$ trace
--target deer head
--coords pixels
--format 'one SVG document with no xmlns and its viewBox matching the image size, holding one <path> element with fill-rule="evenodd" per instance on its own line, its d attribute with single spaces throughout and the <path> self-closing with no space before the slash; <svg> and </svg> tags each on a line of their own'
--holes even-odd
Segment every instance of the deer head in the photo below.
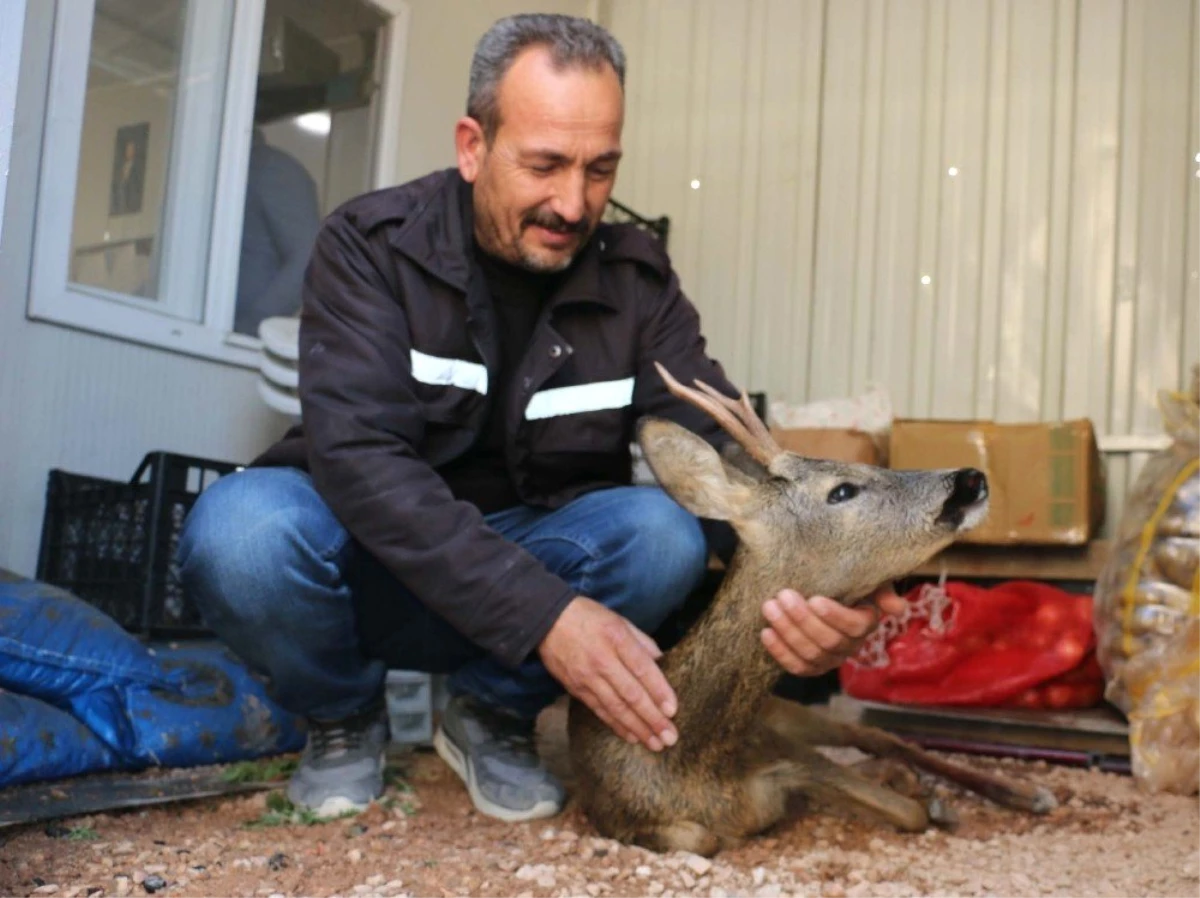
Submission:
<svg viewBox="0 0 1200 898">
<path fill-rule="evenodd" d="M 973 468 L 907 471 L 808 458 L 780 449 L 753 410 L 744 392 L 737 402 L 697 380 L 697 389 L 682 386 L 660 365 L 656 366 L 672 394 L 702 409 L 719 422 L 745 454 L 722 457 L 704 440 L 676 423 L 648 417 L 638 423 L 638 440 L 657 481 L 675 500 L 698 517 L 730 522 L 740 537 L 740 551 L 777 570 L 796 588 L 851 604 L 873 592 L 881 584 L 903 576 L 986 517 L 988 492 L 985 474 Z"/>
</svg>

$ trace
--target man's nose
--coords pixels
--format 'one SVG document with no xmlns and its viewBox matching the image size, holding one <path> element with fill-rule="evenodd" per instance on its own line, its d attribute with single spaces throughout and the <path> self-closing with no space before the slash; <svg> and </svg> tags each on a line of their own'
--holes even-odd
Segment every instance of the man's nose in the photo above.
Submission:
<svg viewBox="0 0 1200 898">
<path fill-rule="evenodd" d="M 570 171 L 563 174 L 551 204 L 551 209 L 569 223 L 576 223 L 585 215 L 586 209 L 585 195 L 586 179 L 583 172 Z"/>
</svg>

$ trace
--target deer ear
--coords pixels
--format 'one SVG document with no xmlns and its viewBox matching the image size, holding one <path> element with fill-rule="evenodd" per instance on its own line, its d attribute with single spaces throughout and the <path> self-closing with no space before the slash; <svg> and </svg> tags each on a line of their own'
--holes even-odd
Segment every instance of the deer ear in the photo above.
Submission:
<svg viewBox="0 0 1200 898">
<path fill-rule="evenodd" d="M 731 479 L 740 479 L 750 483 L 760 482 L 770 476 L 768 470 L 759 462 L 752 457 L 742 446 L 735 442 L 729 442 L 722 448 L 721 455 Z"/>
<path fill-rule="evenodd" d="M 638 441 L 657 481 L 679 504 L 698 517 L 728 521 L 743 517 L 753 497 L 750 479 L 725 463 L 710 445 L 692 432 L 672 422 L 655 418 L 646 418 L 638 423 Z"/>
</svg>

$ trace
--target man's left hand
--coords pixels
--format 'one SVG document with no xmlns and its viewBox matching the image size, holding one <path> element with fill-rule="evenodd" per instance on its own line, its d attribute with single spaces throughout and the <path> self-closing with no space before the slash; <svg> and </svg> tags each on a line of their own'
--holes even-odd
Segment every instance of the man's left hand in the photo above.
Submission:
<svg viewBox="0 0 1200 898">
<path fill-rule="evenodd" d="M 817 676 L 835 668 L 856 653 L 865 639 L 877 626 L 883 614 L 900 615 L 906 606 L 905 600 L 897 595 L 891 585 L 879 587 L 870 599 L 854 607 L 847 607 L 827 597 L 814 596 L 807 599 L 793 590 L 783 590 L 764 604 L 763 611 L 769 625 L 761 634 L 763 645 L 785 670 L 796 676 Z"/>
</svg>

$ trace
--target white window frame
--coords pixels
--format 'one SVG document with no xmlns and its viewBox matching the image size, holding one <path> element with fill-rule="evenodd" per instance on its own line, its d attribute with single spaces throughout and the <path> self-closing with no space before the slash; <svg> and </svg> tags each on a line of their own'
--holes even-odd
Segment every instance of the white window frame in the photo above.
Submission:
<svg viewBox="0 0 1200 898">
<path fill-rule="evenodd" d="M 164 246 L 157 302 L 115 293 L 68 281 L 77 174 L 95 0 L 58 0 L 51 63 L 27 317 L 241 367 L 258 368 L 260 340 L 233 332 L 241 238 L 265 0 L 235 0 L 221 126 L 212 206 L 205 197 L 184 196 L 190 187 L 173 173 L 179 166 L 172 165 L 158 244 L 187 228 L 207 227 L 210 235 L 207 257 L 171 261 L 170 245 Z M 371 165 L 373 189 L 396 183 L 400 111 L 411 8 L 407 0 L 365 0 L 390 18 L 382 37 L 375 137 Z M 172 155 L 196 136 L 212 93 L 191 96 L 173 125 Z M 212 212 L 210 222 L 191 220 L 184 210 L 201 199 Z M 189 16 L 206 15 L 203 2 L 189 4 Z M 200 311 L 199 321 L 177 316 Z M 204 283 L 202 292 L 191 285 Z"/>
</svg>

